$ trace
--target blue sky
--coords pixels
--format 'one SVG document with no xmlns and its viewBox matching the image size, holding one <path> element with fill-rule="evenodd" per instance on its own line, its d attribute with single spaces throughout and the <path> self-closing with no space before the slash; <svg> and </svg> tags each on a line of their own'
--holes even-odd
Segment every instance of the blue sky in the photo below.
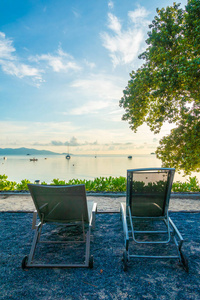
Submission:
<svg viewBox="0 0 200 300">
<path fill-rule="evenodd" d="M 145 41 L 147 37 L 148 27 L 156 14 L 156 9 L 170 5 L 175 1 L 165 0 L 161 1 L 155 0 L 128 0 L 118 1 L 92 0 L 88 1 L 74 0 L 48 0 L 44 1 L 32 0 L 23 1 L 3 0 L 0 3 L 0 139 L 0 148 L 32 147 L 38 149 L 46 149 L 58 152 L 67 152 L 69 145 L 71 153 L 107 153 L 111 154 L 148 153 L 155 151 L 159 139 L 170 131 L 170 127 L 166 124 L 159 135 L 155 135 L 143 124 L 136 134 L 130 130 L 128 123 L 121 120 L 123 109 L 119 107 L 119 101 L 128 82 L 130 72 L 137 69 L 143 63 L 137 57 L 146 47 Z M 186 5 L 186 0 L 181 0 L 182 6 Z"/>
</svg>

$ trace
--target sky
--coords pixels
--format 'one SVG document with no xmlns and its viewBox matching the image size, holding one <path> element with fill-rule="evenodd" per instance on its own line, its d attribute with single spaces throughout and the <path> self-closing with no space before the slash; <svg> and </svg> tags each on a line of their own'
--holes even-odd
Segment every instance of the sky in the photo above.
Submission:
<svg viewBox="0 0 200 300">
<path fill-rule="evenodd" d="M 78 154 L 142 154 L 154 152 L 162 136 L 169 134 L 172 125 L 165 124 L 159 134 L 154 135 L 146 125 L 142 125 L 136 134 L 130 130 L 128 122 L 121 120 L 124 110 L 119 107 L 119 102 L 130 77 L 130 72 L 139 68 L 143 62 L 137 56 L 145 50 L 148 28 L 156 13 L 156 8 L 166 7 L 173 4 L 174 0 L 115 0 L 27 0 L 0 0 L 0 148 L 16 148 L 23 147 L 49 150 L 60 153 L 67 152 Z M 187 1 L 182 0 L 180 5 L 185 6 Z"/>
</svg>

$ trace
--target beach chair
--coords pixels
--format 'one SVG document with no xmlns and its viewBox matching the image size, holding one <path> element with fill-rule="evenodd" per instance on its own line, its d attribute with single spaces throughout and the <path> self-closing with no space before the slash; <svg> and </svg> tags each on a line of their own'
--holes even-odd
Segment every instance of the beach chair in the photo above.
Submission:
<svg viewBox="0 0 200 300">
<path fill-rule="evenodd" d="M 177 228 L 172 221 L 168 214 L 169 203 L 172 185 L 175 169 L 171 168 L 150 168 L 146 169 L 135 169 L 127 171 L 127 181 L 126 204 L 120 203 L 120 215 L 123 225 L 125 248 L 123 255 L 123 263 L 124 271 L 127 271 L 127 262 L 132 258 L 178 258 L 187 272 L 188 270 L 188 262 L 181 249 L 183 243 L 183 239 Z M 167 245 L 167 252 L 162 250 L 163 244 Z M 171 243 L 176 254 L 171 255 Z M 133 254 L 130 254 L 130 245 L 132 250 Z M 151 248 L 155 248 L 153 254 Z M 168 253 L 170 248 L 170 256 Z M 155 251 L 158 252 L 155 256 Z"/>
<path fill-rule="evenodd" d="M 32 228 L 35 232 L 29 256 L 24 257 L 22 261 L 22 268 L 39 267 L 86 267 L 93 268 L 93 256 L 90 256 L 90 245 L 91 229 L 95 227 L 95 214 L 97 210 L 97 204 L 86 200 L 86 196 L 85 185 L 60 186 L 33 184 L 27 184 L 36 208 L 33 217 L 33 223 Z M 74 254 L 73 248 L 78 244 L 77 248 L 82 245 L 84 250 L 81 263 L 72 263 L 70 259 L 70 263 L 51 263 L 35 262 L 34 257 L 36 249 L 39 243 L 44 243 L 46 247 L 57 247 L 59 243 L 59 249 L 66 247 Z M 44 240 L 44 235 L 41 239 L 43 226 L 47 226 L 43 230 L 47 228 L 48 226 L 53 227 L 54 236 L 54 240 Z M 60 226 L 64 231 L 64 235 L 69 232 L 68 239 L 70 235 L 70 240 L 57 240 L 58 234 L 55 238 L 55 226 L 52 225 Z M 79 228 L 78 234 L 76 229 L 73 237 L 74 231 L 71 229 L 75 227 Z M 56 255 L 58 256 L 57 251 L 54 250 Z M 37 218 L 39 222 L 36 226 Z M 77 258 L 75 255 L 75 261 Z"/>
</svg>

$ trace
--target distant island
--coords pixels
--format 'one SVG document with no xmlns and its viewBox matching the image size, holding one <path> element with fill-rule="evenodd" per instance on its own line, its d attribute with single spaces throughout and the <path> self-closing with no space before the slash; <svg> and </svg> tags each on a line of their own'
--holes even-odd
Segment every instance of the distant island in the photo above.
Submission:
<svg viewBox="0 0 200 300">
<path fill-rule="evenodd" d="M 27 148 L 21 147 L 23 148 L 15 148 L 17 149 L 11 148 L 0 148 L 0 155 L 4 156 L 7 155 L 33 155 L 31 156 L 38 155 L 66 155 L 66 153 L 56 153 L 51 151 L 45 150 L 39 150 Z"/>
</svg>

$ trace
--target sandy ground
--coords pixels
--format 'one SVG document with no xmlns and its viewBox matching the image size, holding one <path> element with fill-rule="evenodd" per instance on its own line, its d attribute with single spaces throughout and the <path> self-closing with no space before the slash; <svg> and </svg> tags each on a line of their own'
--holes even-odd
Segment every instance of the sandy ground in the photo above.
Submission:
<svg viewBox="0 0 200 300">
<path fill-rule="evenodd" d="M 12 211 L 19 212 L 17 211 L 29 212 L 35 210 L 34 204 L 30 195 L 28 194 L 18 194 L 14 195 L 6 194 L 0 194 L 0 211 Z M 111 196 L 113 197 L 97 196 L 87 196 L 87 199 L 97 202 L 98 212 L 119 212 L 120 207 L 120 203 L 126 201 L 125 197 L 119 197 Z M 170 204 L 169 211 L 200 211 L 200 199 L 184 198 L 174 198 L 174 197 L 170 199 Z"/>
</svg>

